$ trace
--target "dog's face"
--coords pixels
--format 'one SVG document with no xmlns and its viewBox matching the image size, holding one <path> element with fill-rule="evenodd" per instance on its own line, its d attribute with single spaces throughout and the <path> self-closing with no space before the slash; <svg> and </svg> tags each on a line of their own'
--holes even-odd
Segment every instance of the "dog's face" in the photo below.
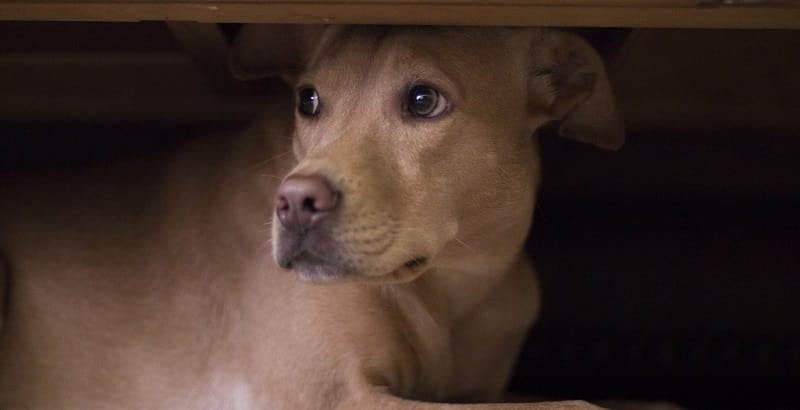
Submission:
<svg viewBox="0 0 800 410">
<path fill-rule="evenodd" d="M 522 227 L 515 235 L 524 235 L 531 210 L 534 167 L 531 131 L 527 125 L 525 66 L 516 60 L 507 38 L 466 31 L 417 30 L 396 33 L 372 29 L 357 29 L 331 34 L 297 82 L 298 105 L 294 146 L 299 163 L 291 175 L 320 175 L 335 193 L 337 206 L 307 233 L 279 223 L 273 224 L 274 253 L 281 266 L 293 266 L 302 278 L 336 278 L 346 275 L 407 280 L 437 262 L 437 257 L 448 244 L 463 242 L 476 230 L 484 231 L 510 220 Z"/>
<path fill-rule="evenodd" d="M 293 77 L 297 98 L 296 128 L 293 143 L 297 164 L 278 190 L 273 228 L 273 254 L 279 265 L 293 268 L 303 279 L 314 281 L 366 279 L 407 282 L 432 267 L 489 269 L 512 259 L 528 231 L 539 174 L 533 133 L 539 126 L 553 118 L 556 101 L 553 85 L 559 75 L 551 60 L 540 67 L 531 64 L 531 41 L 539 32 L 499 29 L 413 28 L 348 28 L 332 27 L 319 34 L 304 60 L 300 74 Z M 558 57 L 539 50 L 541 61 Z"/>
</svg>

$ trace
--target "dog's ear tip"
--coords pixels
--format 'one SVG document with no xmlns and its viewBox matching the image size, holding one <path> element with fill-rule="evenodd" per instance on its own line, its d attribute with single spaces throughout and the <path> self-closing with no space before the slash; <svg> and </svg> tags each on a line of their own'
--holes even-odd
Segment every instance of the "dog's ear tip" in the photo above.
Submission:
<svg viewBox="0 0 800 410">
<path fill-rule="evenodd" d="M 305 59 L 310 51 L 310 47 L 316 44 L 323 30 L 314 26 L 274 24 L 246 24 L 240 31 L 234 40 L 228 55 L 228 70 L 234 78 L 244 81 L 278 77 L 282 79 L 293 78 L 305 64 Z"/>
<path fill-rule="evenodd" d="M 234 52 L 233 52 L 228 55 L 228 70 L 230 73 L 236 80 L 245 81 L 252 79 L 252 75 L 245 70 L 241 60 L 241 57 Z"/>
<path fill-rule="evenodd" d="M 613 91 L 602 58 L 586 40 L 574 34 L 556 31 L 547 44 L 553 48 L 561 48 L 563 52 L 554 54 L 561 57 L 555 59 L 553 68 L 561 79 L 559 86 L 555 93 L 554 117 L 560 119 L 559 136 L 591 144 L 601 148 L 614 151 L 620 149 L 625 139 L 625 132 L 622 119 L 618 112 Z"/>
<path fill-rule="evenodd" d="M 617 152 L 621 150 L 625 143 L 625 138 L 624 134 L 622 135 L 613 137 L 605 140 L 605 142 L 601 144 L 597 146 L 605 150 L 610 151 Z"/>
<path fill-rule="evenodd" d="M 597 146 L 606 150 L 611 151 L 618 151 L 622 148 L 625 143 L 626 139 L 626 132 L 624 128 L 620 122 L 614 129 L 609 132 L 605 133 L 602 137 L 597 140 Z"/>
<path fill-rule="evenodd" d="M 621 123 L 615 125 L 604 129 L 580 130 L 574 129 L 567 123 L 562 122 L 558 130 L 559 136 L 584 143 L 587 143 L 608 151 L 619 151 L 624 145 L 626 138 L 626 133 Z"/>
<path fill-rule="evenodd" d="M 602 142 L 595 141 L 593 144 L 598 147 L 604 150 L 613 152 L 617 152 L 621 150 L 624 145 L 625 140 L 623 136 L 613 140 L 608 138 L 602 140 Z"/>
<path fill-rule="evenodd" d="M 252 80 L 264 77 L 264 71 L 257 69 L 258 64 L 247 57 L 247 51 L 242 49 L 242 47 L 238 44 L 236 44 L 228 54 L 227 64 L 229 73 L 237 80 L 244 81 Z"/>
</svg>

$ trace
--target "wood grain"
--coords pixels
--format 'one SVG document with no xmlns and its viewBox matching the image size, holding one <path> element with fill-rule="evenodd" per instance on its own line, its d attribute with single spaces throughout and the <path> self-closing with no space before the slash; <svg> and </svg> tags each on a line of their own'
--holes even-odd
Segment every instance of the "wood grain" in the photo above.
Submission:
<svg viewBox="0 0 800 410">
<path fill-rule="evenodd" d="M 0 20 L 114 21 L 138 21 L 149 20 L 256 23 L 357 24 L 487 25 L 540 26 L 713 28 L 800 28 L 800 3 L 796 0 L 771 1 L 717 0 L 571 0 L 567 1 L 545 0 L 443 0 L 431 1 L 363 0 L 335 1 L 221 0 L 165 1 L 161 2 L 140 0 L 102 1 L 33 0 L 29 1 L 9 1 L 0 3 Z"/>
</svg>

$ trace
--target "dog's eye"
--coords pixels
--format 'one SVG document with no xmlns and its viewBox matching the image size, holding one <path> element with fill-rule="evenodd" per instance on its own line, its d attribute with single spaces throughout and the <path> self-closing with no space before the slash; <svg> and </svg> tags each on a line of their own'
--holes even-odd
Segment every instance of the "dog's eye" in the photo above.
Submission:
<svg viewBox="0 0 800 410">
<path fill-rule="evenodd" d="M 435 117 L 441 114 L 447 109 L 448 105 L 447 99 L 443 95 L 433 88 L 423 85 L 418 85 L 411 88 L 408 95 L 407 108 L 410 113 L 416 116 L 430 118 Z"/>
<path fill-rule="evenodd" d="M 316 116 L 319 112 L 319 97 L 316 89 L 309 87 L 299 90 L 299 99 L 298 110 L 302 115 L 307 116 Z"/>
</svg>

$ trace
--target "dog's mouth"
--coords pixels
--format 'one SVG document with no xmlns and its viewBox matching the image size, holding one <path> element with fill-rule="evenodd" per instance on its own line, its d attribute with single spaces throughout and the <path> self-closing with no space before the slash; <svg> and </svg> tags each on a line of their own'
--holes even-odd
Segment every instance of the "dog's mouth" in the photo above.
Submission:
<svg viewBox="0 0 800 410">
<path fill-rule="evenodd" d="M 401 283 L 410 281 L 415 279 L 428 269 L 428 258 L 423 256 L 416 256 L 406 262 L 400 267 L 387 275 L 393 282 Z"/>
<path fill-rule="evenodd" d="M 424 267 L 427 262 L 427 257 L 417 256 L 406 262 L 403 266 L 408 269 L 413 270 L 418 270 L 423 267 Z"/>
<path fill-rule="evenodd" d="M 376 281 L 396 283 L 407 282 L 416 278 L 426 270 L 427 258 L 423 257 L 415 257 L 396 268 L 381 274 L 367 274 L 356 269 L 332 263 L 308 253 L 302 253 L 290 262 L 285 268 L 294 270 L 300 279 L 310 282 L 331 282 L 354 281 Z"/>
<path fill-rule="evenodd" d="M 280 237 L 275 254 L 276 261 L 281 268 L 294 270 L 300 279 L 311 282 L 371 281 L 391 282 L 395 283 L 413 280 L 429 268 L 429 258 L 425 256 L 414 256 L 402 263 L 384 270 L 379 268 L 366 269 L 353 263 L 348 259 L 342 257 L 335 243 L 330 240 L 322 240 L 318 237 L 286 233 Z"/>
<path fill-rule="evenodd" d="M 341 235 L 333 222 L 329 219 L 318 223 L 310 229 L 289 229 L 283 226 L 275 226 L 273 233 L 273 252 L 275 260 L 280 267 L 293 270 L 303 281 L 318 282 L 369 281 L 398 283 L 413 280 L 429 268 L 431 255 L 412 249 L 396 245 L 397 237 L 388 230 L 376 235 L 374 230 L 361 229 L 361 236 L 351 234 L 360 230 L 350 227 L 350 235 Z M 401 245 L 409 241 L 400 240 Z"/>
<path fill-rule="evenodd" d="M 338 280 L 352 275 L 351 271 L 338 264 L 332 263 L 314 255 L 308 252 L 303 252 L 285 264 L 281 265 L 284 268 L 294 270 L 302 280 L 313 282 L 329 282 Z"/>
<path fill-rule="evenodd" d="M 380 271 L 367 273 L 359 270 L 358 268 L 331 261 L 308 252 L 303 252 L 281 267 L 294 270 L 300 279 L 310 282 L 370 281 L 376 281 L 396 283 L 407 282 L 415 279 L 428 269 L 428 258 L 420 256 L 414 257 L 397 267 L 382 273 Z"/>
</svg>

